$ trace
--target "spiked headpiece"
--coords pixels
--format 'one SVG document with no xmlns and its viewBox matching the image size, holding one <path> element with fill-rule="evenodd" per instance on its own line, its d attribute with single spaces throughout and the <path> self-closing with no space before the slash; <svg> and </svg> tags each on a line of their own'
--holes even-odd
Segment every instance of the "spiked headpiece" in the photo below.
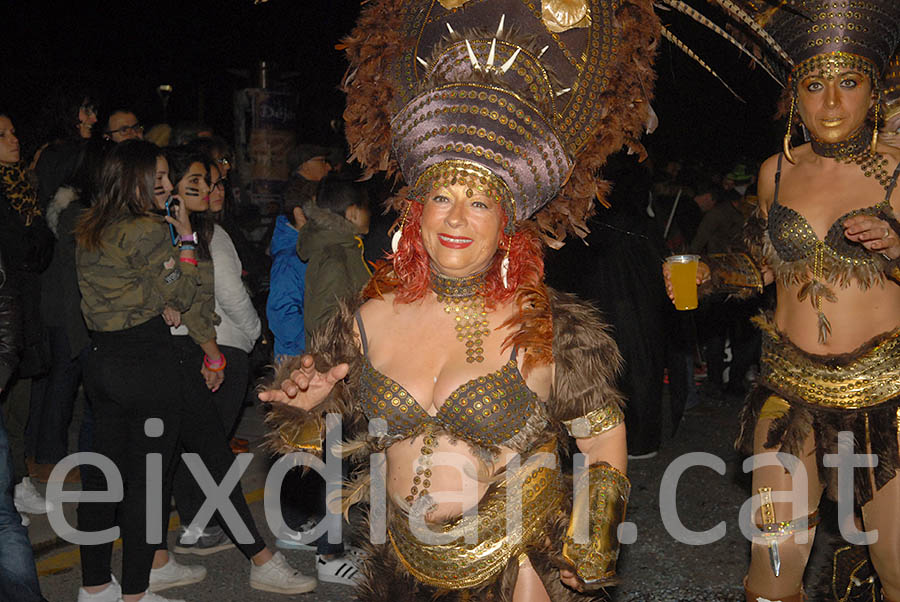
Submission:
<svg viewBox="0 0 900 602">
<path fill-rule="evenodd" d="M 508 215 L 509 228 L 546 207 L 536 217 L 547 239 L 563 240 L 567 231 L 586 233 L 585 221 L 604 189 L 596 174 L 608 155 L 624 145 L 642 153 L 638 139 L 648 116 L 654 78 L 651 65 L 659 29 L 650 0 L 375 0 L 363 10 L 355 30 L 344 42 L 351 64 L 343 86 L 347 93 L 346 132 L 353 156 L 371 171 L 401 172 L 410 189 L 404 198 L 421 199 L 437 183 L 461 182 L 498 200 Z"/>
<path fill-rule="evenodd" d="M 883 73 L 900 40 L 900 3 L 896 0 L 712 0 L 740 21 L 751 26 L 758 37 L 790 67 L 790 77 L 795 88 L 798 81 L 811 72 L 824 72 L 832 75 L 839 69 L 854 68 L 869 75 L 874 85 L 879 87 Z"/>
</svg>

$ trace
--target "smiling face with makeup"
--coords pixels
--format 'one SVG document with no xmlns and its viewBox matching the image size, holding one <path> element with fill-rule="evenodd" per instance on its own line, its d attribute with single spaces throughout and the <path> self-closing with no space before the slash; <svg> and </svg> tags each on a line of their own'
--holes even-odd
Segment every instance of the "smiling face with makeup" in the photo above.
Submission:
<svg viewBox="0 0 900 602">
<path fill-rule="evenodd" d="M 209 198 L 210 188 L 207 182 L 208 173 L 205 164 L 199 161 L 194 161 L 189 167 L 175 187 L 174 195 L 181 201 L 183 207 L 190 212 L 199 212 L 206 211 L 209 207 Z"/>
<path fill-rule="evenodd" d="M 831 77 L 819 73 L 806 76 L 798 84 L 798 110 L 804 124 L 815 139 L 828 143 L 835 143 L 847 139 L 864 124 L 869 110 L 875 101 L 871 81 L 868 76 L 855 70 L 848 69 Z"/>
<path fill-rule="evenodd" d="M 436 188 L 425 200 L 421 222 L 422 240 L 433 267 L 441 274 L 454 277 L 462 277 L 478 273 L 486 269 L 491 263 L 499 245 L 502 226 L 502 210 L 497 202 L 486 196 L 477 192 L 469 196 L 470 190 L 464 183 Z"/>
</svg>

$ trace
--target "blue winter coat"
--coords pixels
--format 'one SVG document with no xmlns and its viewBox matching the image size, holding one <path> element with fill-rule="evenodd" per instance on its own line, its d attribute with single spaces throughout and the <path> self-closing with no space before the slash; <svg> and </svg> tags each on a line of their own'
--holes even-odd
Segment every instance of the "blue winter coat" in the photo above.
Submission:
<svg viewBox="0 0 900 602">
<path fill-rule="evenodd" d="M 266 309 L 270 329 L 275 336 L 274 349 L 276 357 L 283 355 L 294 356 L 302 354 L 305 348 L 304 318 L 303 314 L 306 264 L 299 259 L 296 250 L 298 233 L 286 216 L 281 215 L 277 218 L 270 247 L 272 262 L 270 274 L 270 287 Z"/>
</svg>

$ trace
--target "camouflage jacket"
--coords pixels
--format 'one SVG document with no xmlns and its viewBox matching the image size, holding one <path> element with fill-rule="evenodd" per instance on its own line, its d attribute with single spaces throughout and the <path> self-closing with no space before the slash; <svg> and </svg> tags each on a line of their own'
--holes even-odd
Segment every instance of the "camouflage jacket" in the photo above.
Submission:
<svg viewBox="0 0 900 602">
<path fill-rule="evenodd" d="M 179 251 L 172 245 L 169 233 L 161 218 L 147 216 L 125 219 L 108 226 L 103 234 L 101 246 L 95 250 L 87 250 L 79 245 L 76 249 L 76 264 L 79 286 L 82 296 L 81 308 L 88 329 L 96 331 L 117 331 L 137 326 L 161 314 L 166 304 L 182 312 L 189 310 L 200 290 L 200 279 L 197 267 L 179 261 Z"/>
<path fill-rule="evenodd" d="M 172 330 L 173 334 L 180 335 L 189 334 L 193 340 L 199 344 L 215 338 L 216 334 L 215 326 L 221 322 L 221 318 L 215 311 L 215 296 L 214 265 L 211 260 L 199 260 L 198 269 L 200 281 L 200 287 L 189 310 L 182 313 L 182 327 Z"/>
</svg>

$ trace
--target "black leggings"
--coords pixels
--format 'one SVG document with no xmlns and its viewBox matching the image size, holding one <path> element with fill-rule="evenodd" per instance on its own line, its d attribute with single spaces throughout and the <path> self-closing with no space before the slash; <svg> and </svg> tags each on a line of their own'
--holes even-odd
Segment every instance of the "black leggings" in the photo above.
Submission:
<svg viewBox="0 0 900 602">
<path fill-rule="evenodd" d="M 225 384 L 214 394 L 207 388 L 200 372 L 203 359 L 202 349 L 186 336 L 175 337 L 182 359 L 181 373 L 185 395 L 181 408 L 182 432 L 179 452 L 196 453 L 217 483 L 221 483 L 235 459 L 228 443 L 228 438 L 217 408 Z M 194 518 L 205 500 L 205 496 L 185 463 L 178 460 L 175 465 L 172 489 L 182 524 L 186 527 Z M 250 558 L 266 547 L 257 529 L 239 483 L 230 493 L 229 499 L 253 538 L 250 544 L 235 543 L 244 555 Z M 231 357 L 225 371 L 225 382 L 231 377 Z M 233 540 L 234 536 L 225 521 L 218 521 Z M 234 373 L 235 380 L 240 375 Z"/>
<path fill-rule="evenodd" d="M 148 543 L 147 525 L 166 539 L 159 512 L 148 517 L 147 496 L 155 491 L 158 507 L 163 508 L 165 484 L 154 478 L 148 483 L 147 462 L 161 460 L 161 481 L 170 472 L 178 441 L 181 421 L 179 407 L 184 397 L 181 384 L 179 353 L 162 318 L 158 317 L 140 325 L 123 331 L 92 333 L 93 343 L 85 358 L 83 378 L 87 394 L 92 399 L 95 419 L 94 451 L 112 460 L 124 481 L 124 498 L 122 502 L 92 502 L 78 504 L 78 524 L 81 531 L 99 531 L 119 525 L 123 542 L 122 590 L 124 594 L 138 594 L 147 590 L 152 560 L 158 542 Z M 80 546 L 83 586 L 96 586 L 110 582 L 112 543 Z M 107 489 L 106 477 L 97 468 L 83 464 L 81 468 L 83 491 L 102 491 Z M 149 423 L 148 434 L 144 424 L 151 418 L 160 419 Z M 147 454 L 160 454 L 157 459 Z"/>
</svg>

